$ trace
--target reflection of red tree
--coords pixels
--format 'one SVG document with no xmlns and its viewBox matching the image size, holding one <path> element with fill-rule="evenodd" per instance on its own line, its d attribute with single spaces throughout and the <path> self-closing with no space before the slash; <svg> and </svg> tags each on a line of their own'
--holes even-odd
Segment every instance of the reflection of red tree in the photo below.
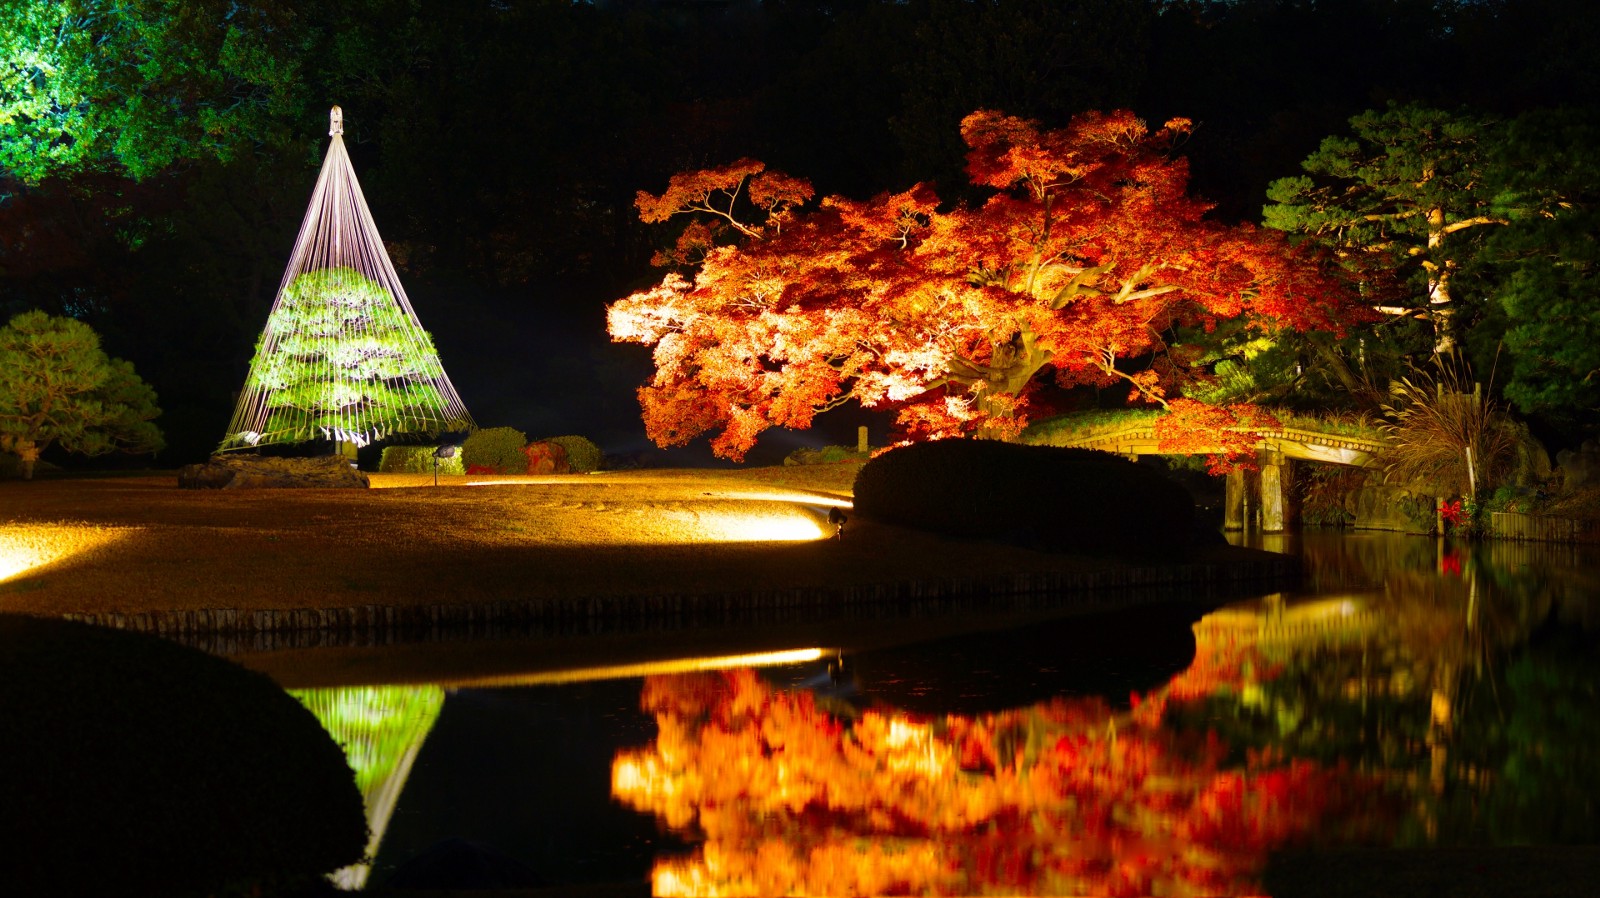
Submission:
<svg viewBox="0 0 1600 898">
<path fill-rule="evenodd" d="M 1199 700 L 1223 691 L 1241 692 L 1260 682 L 1273 679 L 1281 672 L 1283 665 L 1263 658 L 1257 649 L 1257 622 L 1250 618 L 1243 627 L 1232 627 L 1210 616 L 1196 627 L 1196 654 L 1189 667 L 1160 689 L 1144 696 L 1131 695 L 1134 717 L 1142 724 L 1152 727 L 1159 726 L 1169 702 Z"/>
<path fill-rule="evenodd" d="M 1282 764 L 1257 756 L 1244 770 L 1223 768 L 1224 747 L 1215 739 L 1180 739 L 1139 715 L 1119 717 L 1098 700 L 1060 700 L 991 715 L 923 720 L 893 712 L 869 711 L 850 721 L 818 709 L 810 693 L 775 690 L 747 670 L 728 673 L 663 676 L 647 680 L 642 704 L 657 715 L 661 735 L 653 746 L 619 753 L 613 768 L 614 795 L 680 829 L 698 825 L 706 841 L 693 857 L 658 862 L 653 881 L 658 894 L 1236 894 L 1251 891 L 1267 849 L 1311 831 L 1337 793 L 1334 774 L 1305 763 Z"/>
</svg>

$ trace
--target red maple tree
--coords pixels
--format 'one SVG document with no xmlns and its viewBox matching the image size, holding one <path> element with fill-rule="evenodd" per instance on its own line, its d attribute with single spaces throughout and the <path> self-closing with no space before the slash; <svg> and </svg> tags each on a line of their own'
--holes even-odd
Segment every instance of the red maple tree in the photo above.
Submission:
<svg viewBox="0 0 1600 898">
<path fill-rule="evenodd" d="M 828 196 L 811 208 L 812 186 L 751 161 L 675 176 L 661 196 L 640 192 L 637 205 L 647 223 L 687 214 L 697 219 L 657 262 L 676 267 L 656 286 L 619 300 L 607 309 L 611 337 L 654 346 L 655 377 L 638 391 L 648 435 L 661 446 L 680 445 L 713 430 L 716 453 L 739 460 L 767 427 L 807 428 L 818 413 L 853 400 L 867 407 L 894 406 L 905 439 L 1015 435 L 1027 422 L 1032 394 L 1051 377 L 1061 387 L 1126 384 L 1133 400 L 1166 406 L 1200 370 L 1198 347 L 1175 344 L 1175 330 L 1242 318 L 1261 329 L 1338 330 L 1354 305 L 1341 284 L 1274 232 L 1207 221 L 1208 204 L 1187 194 L 1187 162 L 1172 151 L 1191 126 L 1179 118 L 1154 131 L 1129 112 L 1084 113 L 1058 131 L 993 111 L 979 111 L 962 121 L 971 180 L 994 191 L 982 205 L 945 208 L 927 184 L 864 201 Z"/>
</svg>

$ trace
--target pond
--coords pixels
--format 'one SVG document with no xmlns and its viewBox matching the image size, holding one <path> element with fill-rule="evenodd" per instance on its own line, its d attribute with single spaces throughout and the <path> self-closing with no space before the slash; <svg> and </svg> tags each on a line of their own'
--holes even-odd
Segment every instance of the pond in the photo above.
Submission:
<svg viewBox="0 0 1600 898">
<path fill-rule="evenodd" d="M 779 628 L 744 646 L 662 635 L 685 650 L 602 667 L 576 663 L 530 676 L 440 676 L 440 682 L 293 689 L 346 748 L 365 794 L 375 839 L 373 867 L 343 871 L 347 885 L 588 885 L 605 894 L 775 894 L 792 893 L 1259 894 L 1268 857 L 1289 848 L 1564 845 L 1600 842 L 1600 660 L 1600 560 L 1593 548 L 1529 543 L 1462 544 L 1389 534 L 1310 533 L 1267 538 L 1262 548 L 1301 553 L 1307 570 L 1301 590 L 1201 605 L 1175 600 L 1086 618 L 1038 608 L 997 618 L 889 619 Z"/>
</svg>

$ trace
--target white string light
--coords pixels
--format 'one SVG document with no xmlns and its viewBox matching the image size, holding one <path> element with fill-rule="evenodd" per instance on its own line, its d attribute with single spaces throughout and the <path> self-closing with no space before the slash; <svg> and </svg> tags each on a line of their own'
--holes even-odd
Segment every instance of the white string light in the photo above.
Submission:
<svg viewBox="0 0 1600 898">
<path fill-rule="evenodd" d="M 372 218 L 344 145 L 342 110 L 336 106 L 330 112 L 330 146 L 221 450 L 323 439 L 360 446 L 398 434 L 437 434 L 476 427 L 445 373 L 436 349 L 412 308 Z"/>
</svg>

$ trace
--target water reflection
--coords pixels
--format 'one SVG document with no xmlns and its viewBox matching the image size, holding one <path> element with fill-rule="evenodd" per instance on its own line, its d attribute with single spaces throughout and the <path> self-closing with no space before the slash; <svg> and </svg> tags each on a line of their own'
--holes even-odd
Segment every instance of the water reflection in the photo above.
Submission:
<svg viewBox="0 0 1600 898">
<path fill-rule="evenodd" d="M 1308 602 L 1267 600 L 1210 615 L 1196 629 L 1254 628 L 1254 651 L 1265 671 L 1236 692 L 1219 692 L 1172 721 L 1174 725 L 1208 726 L 1239 746 L 1276 746 L 1297 756 L 1349 763 L 1378 777 L 1413 806 L 1396 840 L 1401 845 L 1579 843 L 1600 838 L 1594 795 L 1600 790 L 1600 716 L 1600 662 L 1596 658 L 1597 565 L 1589 549 L 1517 542 L 1474 545 L 1417 539 L 1310 536 L 1301 545 L 1313 583 L 1325 585 L 1364 580 L 1368 591 L 1346 597 L 1362 627 L 1287 628 L 1285 621 Z"/>
<path fill-rule="evenodd" d="M 444 690 L 437 685 L 416 686 L 369 686 L 289 690 L 315 715 L 345 753 L 365 803 L 369 834 L 365 857 L 375 857 L 414 762 L 444 703 Z M 370 872 L 369 862 L 344 868 L 334 873 L 333 880 L 342 889 L 363 889 Z"/>
<path fill-rule="evenodd" d="M 1059 699 L 992 715 L 920 717 L 885 709 L 852 710 L 820 704 L 807 692 L 776 689 L 748 670 L 723 674 L 651 677 L 645 684 L 643 704 L 656 715 L 661 734 L 651 747 L 619 753 L 613 768 L 613 791 L 620 800 L 656 815 L 674 829 L 696 828 L 705 840 L 690 857 L 661 859 L 652 873 L 657 895 L 860 894 L 1234 894 L 1259 892 L 1258 877 L 1268 849 L 1310 835 L 1325 817 L 1367 800 L 1370 778 L 1263 750 L 1236 764 L 1223 742 L 1164 727 L 1158 705 L 1148 701 L 1131 713 L 1116 713 L 1098 699 Z M 1184 686 L 1213 682 L 1229 665 L 1212 660 Z M 1381 827 L 1383 818 L 1367 816 L 1368 827 Z"/>
<path fill-rule="evenodd" d="M 1256 892 L 1269 852 L 1294 844 L 1456 845 L 1593 842 L 1598 836 L 1600 667 L 1595 656 L 1596 565 L 1578 549 L 1507 544 L 1480 547 L 1409 538 L 1310 535 L 1293 546 L 1306 557 L 1308 589 L 1221 608 L 1196 623 L 1193 663 L 1159 688 L 1135 695 L 1125 712 L 1104 698 L 1056 698 L 994 713 L 914 713 L 880 703 L 861 708 L 833 696 L 781 687 L 749 670 L 647 677 L 641 702 L 660 728 L 654 743 L 615 755 L 612 794 L 698 843 L 689 855 L 658 858 L 651 877 L 655 894 L 1234 894 Z"/>
</svg>

